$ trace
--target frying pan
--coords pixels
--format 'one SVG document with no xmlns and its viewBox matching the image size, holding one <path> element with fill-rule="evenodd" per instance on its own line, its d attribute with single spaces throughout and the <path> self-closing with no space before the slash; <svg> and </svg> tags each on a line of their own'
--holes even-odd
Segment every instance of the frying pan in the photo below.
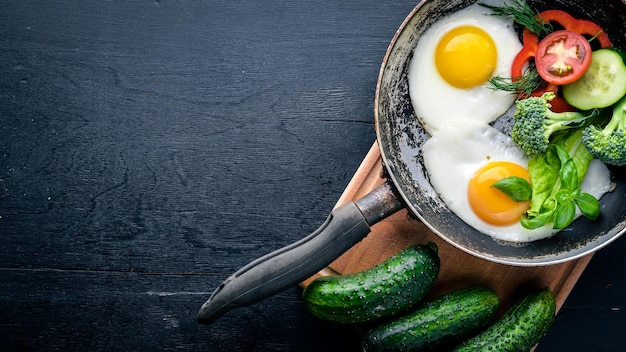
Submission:
<svg viewBox="0 0 626 352">
<path fill-rule="evenodd" d="M 202 306 L 198 314 L 198 323 L 209 324 L 231 309 L 252 304 L 297 284 L 322 269 L 367 235 L 371 226 L 404 207 L 441 238 L 461 250 L 489 261 L 518 266 L 535 266 L 556 264 L 581 257 L 605 246 L 620 236 L 626 229 L 626 179 L 623 168 L 611 169 L 615 189 L 601 198 L 601 216 L 595 222 L 581 217 L 569 227 L 550 238 L 519 245 L 498 242 L 467 225 L 448 209 L 431 185 L 423 163 L 421 148 L 429 136 L 415 115 L 409 96 L 408 73 L 413 51 L 423 32 L 441 17 L 470 5 L 477 0 L 422 0 L 409 14 L 394 36 L 383 60 L 377 84 L 375 103 L 376 134 L 387 177 L 386 182 L 362 198 L 335 208 L 318 230 L 299 241 L 257 259 L 240 269 L 223 282 Z M 626 49 L 624 26 L 626 22 L 626 2 L 622 0 L 571 1 L 529 1 L 530 6 L 540 11 L 550 8 L 565 9 L 575 17 L 592 19 L 608 32 L 614 45 Z M 511 110 L 492 124 L 503 132 L 510 131 L 512 116 Z"/>
</svg>

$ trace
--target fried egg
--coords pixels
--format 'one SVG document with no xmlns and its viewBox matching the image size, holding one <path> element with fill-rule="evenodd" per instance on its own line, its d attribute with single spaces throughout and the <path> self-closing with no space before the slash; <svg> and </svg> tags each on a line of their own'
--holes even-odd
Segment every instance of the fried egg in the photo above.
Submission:
<svg viewBox="0 0 626 352">
<path fill-rule="evenodd" d="M 433 187 L 450 210 L 466 223 L 478 231 L 500 241 L 513 242 L 529 242 L 549 237 L 556 233 L 551 224 L 532 230 L 524 228 L 519 222 L 520 217 L 528 208 L 528 202 L 515 202 L 491 186 L 497 180 L 511 176 L 517 176 L 529 180 L 527 168 L 527 157 L 514 143 L 509 136 L 486 124 L 473 121 L 456 121 L 441 126 L 423 146 L 424 165 L 429 175 L 430 181 Z M 598 199 L 611 188 L 609 170 L 602 162 L 592 162 L 582 185 L 582 191 L 592 194 Z"/>
<path fill-rule="evenodd" d="M 447 122 L 468 119 L 488 123 L 505 113 L 515 100 L 515 95 L 502 91 L 494 91 L 490 89 L 488 81 L 492 76 L 510 77 L 511 64 L 521 46 L 511 20 L 489 15 L 489 9 L 475 4 L 445 17 L 426 30 L 415 49 L 409 68 L 409 92 L 415 112 L 428 132 L 434 132 Z"/>
</svg>

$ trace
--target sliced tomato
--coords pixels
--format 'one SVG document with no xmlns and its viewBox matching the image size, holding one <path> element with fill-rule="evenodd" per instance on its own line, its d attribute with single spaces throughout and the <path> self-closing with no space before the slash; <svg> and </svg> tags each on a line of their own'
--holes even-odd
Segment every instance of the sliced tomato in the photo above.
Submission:
<svg viewBox="0 0 626 352">
<path fill-rule="evenodd" d="M 535 58 L 535 62 L 539 75 L 547 82 L 553 84 L 562 85 L 571 83 L 581 77 L 587 70 L 591 63 L 591 47 L 587 39 L 580 34 L 567 30 L 560 30 L 551 33 L 539 42 Z"/>
</svg>

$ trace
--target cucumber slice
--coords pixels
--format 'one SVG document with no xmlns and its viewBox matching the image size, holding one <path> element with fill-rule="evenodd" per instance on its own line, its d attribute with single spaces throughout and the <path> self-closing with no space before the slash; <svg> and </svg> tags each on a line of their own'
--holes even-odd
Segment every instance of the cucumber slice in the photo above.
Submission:
<svg viewBox="0 0 626 352">
<path fill-rule="evenodd" d="M 587 110 L 606 107 L 613 104 L 626 94 L 626 64 L 619 53 L 611 49 L 600 49 L 592 53 L 591 65 L 582 77 L 573 83 L 563 86 L 562 94 L 565 99 L 569 104 L 581 110 Z"/>
</svg>

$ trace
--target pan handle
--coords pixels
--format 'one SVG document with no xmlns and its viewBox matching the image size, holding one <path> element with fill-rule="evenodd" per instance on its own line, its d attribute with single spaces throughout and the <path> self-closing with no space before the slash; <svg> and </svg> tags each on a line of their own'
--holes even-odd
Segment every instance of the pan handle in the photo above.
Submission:
<svg viewBox="0 0 626 352">
<path fill-rule="evenodd" d="M 197 317 L 198 323 L 209 324 L 232 309 L 253 304 L 298 284 L 321 270 L 370 233 L 370 226 L 401 209 L 402 205 L 393 185 L 388 181 L 355 202 L 348 202 L 334 209 L 324 223 L 316 231 L 299 241 L 256 259 L 234 273 L 218 287 L 200 309 Z"/>
</svg>

